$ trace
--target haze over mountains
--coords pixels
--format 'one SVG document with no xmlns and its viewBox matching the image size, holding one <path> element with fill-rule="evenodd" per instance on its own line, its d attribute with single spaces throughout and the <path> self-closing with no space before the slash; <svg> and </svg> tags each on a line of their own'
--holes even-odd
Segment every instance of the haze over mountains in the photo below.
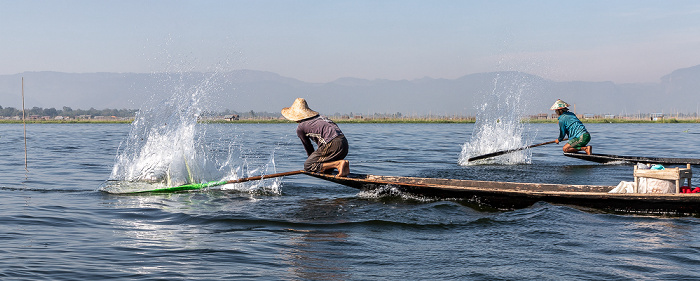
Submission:
<svg viewBox="0 0 700 281">
<path fill-rule="evenodd" d="M 90 73 L 28 72 L 12 75 L 0 75 L 0 106 L 21 108 L 21 82 L 24 77 L 25 107 L 89 109 L 118 108 L 138 109 L 145 103 L 154 103 L 167 99 L 174 92 L 204 91 L 202 103 L 207 111 L 229 109 L 241 112 L 253 111 L 277 112 L 298 97 L 306 98 L 312 108 L 325 114 L 341 113 L 346 114 L 401 113 L 405 115 L 475 115 L 486 102 L 517 102 L 522 104 L 523 112 L 528 114 L 547 113 L 549 107 L 558 97 L 576 106 L 577 113 L 608 114 L 627 114 L 660 112 L 668 114 L 682 113 L 695 114 L 700 106 L 700 65 L 674 71 L 660 78 L 658 83 L 634 84 L 617 84 L 610 82 L 584 82 L 580 81 L 558 82 L 521 72 L 499 72 L 471 74 L 455 79 L 441 79 L 425 78 L 413 80 L 369 80 L 353 78 L 343 78 L 327 83 L 308 83 L 269 72 L 249 70 L 239 70 L 223 73 L 201 73 L 195 72 L 170 74 L 110 73 Z"/>
</svg>

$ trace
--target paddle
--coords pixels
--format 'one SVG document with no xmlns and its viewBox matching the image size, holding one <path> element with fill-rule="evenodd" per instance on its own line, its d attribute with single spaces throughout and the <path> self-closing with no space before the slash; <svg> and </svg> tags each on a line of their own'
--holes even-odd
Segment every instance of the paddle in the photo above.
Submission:
<svg viewBox="0 0 700 281">
<path fill-rule="evenodd" d="M 542 143 L 539 144 L 531 145 L 519 148 L 495 152 L 478 156 L 472 157 L 467 160 L 469 162 L 482 159 L 489 158 L 505 154 L 514 152 L 531 148 L 548 144 L 556 143 L 556 141 L 551 141 Z M 563 141 L 567 140 L 568 139 L 564 139 Z"/>
<path fill-rule="evenodd" d="M 219 186 L 232 183 L 240 183 L 249 181 L 260 180 L 264 178 L 272 178 L 299 174 L 306 172 L 303 170 L 297 170 L 299 171 L 294 171 L 278 173 L 266 175 L 256 176 L 234 180 L 214 181 L 203 183 L 188 184 L 179 186 L 163 188 L 153 190 L 139 191 L 133 193 L 148 193 L 171 192 L 180 191 L 201 189 L 215 186 Z"/>
</svg>

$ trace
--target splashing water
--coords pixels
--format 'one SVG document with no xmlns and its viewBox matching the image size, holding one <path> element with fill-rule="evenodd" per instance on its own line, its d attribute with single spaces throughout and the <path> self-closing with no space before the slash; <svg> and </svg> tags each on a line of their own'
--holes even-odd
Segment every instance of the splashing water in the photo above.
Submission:
<svg viewBox="0 0 700 281">
<path fill-rule="evenodd" d="M 165 75 L 163 84 L 172 95 L 164 101 L 155 102 L 149 106 L 144 106 L 137 114 L 128 137 L 120 146 L 110 178 L 109 182 L 114 183 L 101 187 L 103 191 L 114 193 L 126 193 L 201 182 L 238 179 L 256 174 L 275 173 L 274 154 L 270 158 L 268 163 L 258 168 L 249 169 L 246 159 L 241 159 L 234 141 L 228 141 L 227 155 L 207 154 L 213 144 L 206 143 L 207 126 L 198 122 L 209 96 L 218 86 L 218 73 L 206 74 L 210 77 L 191 77 L 195 74 L 179 73 Z M 268 193 L 280 194 L 278 179 L 220 186 L 220 190 L 235 190 L 259 193 L 262 188 Z M 216 145 L 222 145 L 220 140 Z"/>
<path fill-rule="evenodd" d="M 493 81 L 493 88 L 491 93 L 486 95 L 486 101 L 480 106 L 471 140 L 463 145 L 459 160 L 459 164 L 464 166 L 476 163 L 491 164 L 495 163 L 502 164 L 516 164 L 529 162 L 530 152 L 526 150 L 510 153 L 495 157 L 469 162 L 469 158 L 490 153 L 527 146 L 523 133 L 526 127 L 521 121 L 526 105 L 521 96 L 531 91 L 531 84 L 527 82 L 524 75 L 514 72 L 503 74 L 497 74 Z"/>
<path fill-rule="evenodd" d="M 152 183 L 162 183 L 168 186 L 200 181 L 195 176 L 200 174 L 200 159 L 197 159 L 197 144 L 201 143 L 201 135 L 197 134 L 197 119 L 201 113 L 200 103 L 207 89 L 201 85 L 194 87 L 184 87 L 184 79 L 179 79 L 171 97 L 161 104 L 140 109 L 134 121 L 128 139 L 120 146 L 121 150 L 117 155 L 110 179 L 115 180 L 147 182 Z"/>
</svg>

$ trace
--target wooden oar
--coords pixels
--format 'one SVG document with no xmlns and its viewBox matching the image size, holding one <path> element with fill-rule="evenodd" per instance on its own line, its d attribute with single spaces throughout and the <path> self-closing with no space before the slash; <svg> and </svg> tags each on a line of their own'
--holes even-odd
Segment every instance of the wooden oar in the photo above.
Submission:
<svg viewBox="0 0 700 281">
<path fill-rule="evenodd" d="M 192 184 L 188 184 L 179 186 L 163 188 L 153 190 L 139 191 L 133 193 L 157 193 L 170 192 L 200 189 L 234 183 L 240 183 L 250 181 L 286 176 L 300 174 L 306 172 L 303 170 L 297 170 L 299 171 L 294 171 L 271 174 L 251 177 L 233 180 L 223 181 L 213 181 L 205 183 Z"/>
<path fill-rule="evenodd" d="M 538 144 L 531 145 L 519 148 L 500 151 L 495 152 L 478 156 L 472 157 L 467 160 L 469 162 L 482 159 L 489 158 L 505 154 L 514 152 L 531 148 L 548 144 L 556 143 L 556 141 L 548 141 L 550 142 L 546 142 Z M 564 141 L 568 139 L 565 139 L 561 141 Z"/>
</svg>

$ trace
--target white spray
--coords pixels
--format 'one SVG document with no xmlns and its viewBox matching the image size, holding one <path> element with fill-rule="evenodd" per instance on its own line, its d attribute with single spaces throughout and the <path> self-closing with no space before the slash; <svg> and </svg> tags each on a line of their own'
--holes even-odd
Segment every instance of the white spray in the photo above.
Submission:
<svg viewBox="0 0 700 281">
<path fill-rule="evenodd" d="M 154 183 L 163 183 L 170 186 L 200 181 L 202 159 L 204 130 L 198 131 L 197 122 L 202 111 L 201 102 L 208 90 L 207 85 L 210 78 L 195 86 L 186 87 L 185 74 L 167 74 L 168 78 L 177 77 L 163 83 L 173 87 L 172 94 L 168 99 L 145 106 L 138 112 L 128 138 L 120 147 L 110 178 L 115 180 L 132 181 L 142 181 Z"/>
<path fill-rule="evenodd" d="M 140 183 L 134 186 L 144 186 L 144 183 L 160 186 L 176 186 L 184 184 L 236 179 L 254 174 L 266 174 L 275 172 L 274 153 L 270 157 L 268 163 L 260 167 L 249 170 L 247 160 L 240 158 L 239 148 L 235 143 L 235 138 L 228 139 L 226 155 L 215 155 L 208 152 L 213 151 L 207 141 L 207 125 L 199 122 L 211 93 L 216 92 L 221 83 L 217 79 L 222 78 L 216 73 L 198 74 L 190 73 L 164 74 L 159 75 L 165 92 L 173 92 L 169 98 L 146 105 L 138 112 L 128 137 L 120 146 L 110 178 L 110 181 Z M 269 181 L 221 186 L 220 189 L 233 189 L 252 192 L 264 191 L 279 194 L 279 182 L 273 181 L 270 185 Z M 107 192 L 118 193 L 127 191 L 121 186 Z M 223 145 L 220 141 L 215 145 Z"/>
<path fill-rule="evenodd" d="M 526 106 L 523 97 L 528 95 L 532 88 L 530 83 L 526 82 L 527 77 L 517 72 L 498 73 L 493 81 L 493 87 L 491 92 L 485 95 L 485 102 L 480 106 L 471 140 L 463 144 L 459 164 L 464 166 L 471 164 L 468 159 L 475 156 L 482 155 L 498 151 L 513 149 L 525 146 L 530 140 L 524 139 L 523 134 L 526 126 L 521 122 Z M 529 151 L 525 150 L 476 161 L 474 163 L 488 163 L 511 164 L 525 163 L 529 161 Z"/>
</svg>

